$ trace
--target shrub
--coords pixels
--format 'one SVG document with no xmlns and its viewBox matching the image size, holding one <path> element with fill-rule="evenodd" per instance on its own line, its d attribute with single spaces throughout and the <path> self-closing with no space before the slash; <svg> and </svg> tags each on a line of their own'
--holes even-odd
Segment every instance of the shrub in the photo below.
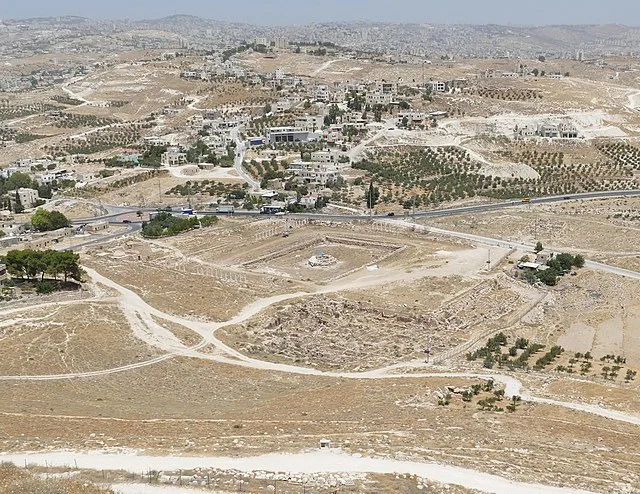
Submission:
<svg viewBox="0 0 640 494">
<path fill-rule="evenodd" d="M 36 288 L 37 293 L 41 294 L 45 294 L 52 293 L 55 289 L 53 284 L 51 282 L 47 281 L 41 281 L 37 283 Z"/>
</svg>

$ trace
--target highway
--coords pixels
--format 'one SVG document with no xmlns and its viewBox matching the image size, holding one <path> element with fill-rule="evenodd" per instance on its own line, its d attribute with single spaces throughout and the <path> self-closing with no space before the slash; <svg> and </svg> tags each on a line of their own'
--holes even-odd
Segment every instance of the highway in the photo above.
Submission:
<svg viewBox="0 0 640 494">
<path fill-rule="evenodd" d="M 461 238 L 477 243 L 492 246 L 496 246 L 511 249 L 532 250 L 533 246 L 512 241 L 508 241 L 471 234 L 444 230 L 410 222 L 415 219 L 434 218 L 501 210 L 509 208 L 520 208 L 538 204 L 549 204 L 572 201 L 635 196 L 640 198 L 640 190 L 628 190 L 626 191 L 609 191 L 538 198 L 532 199 L 527 203 L 516 200 L 454 208 L 446 208 L 395 216 L 358 214 L 334 215 L 315 213 L 291 213 L 287 217 L 337 221 L 372 220 L 382 221 L 390 223 L 399 222 L 435 233 Z M 155 212 L 158 208 L 146 208 L 105 206 L 110 213 L 103 216 L 73 221 L 77 225 L 98 220 L 106 220 L 113 224 L 123 224 L 117 218 L 122 215 L 140 210 L 148 212 Z M 124 231 L 105 236 L 76 245 L 72 249 L 76 249 L 105 242 L 141 231 L 141 221 L 129 222 L 129 228 Z M 589 268 L 630 278 L 640 280 L 640 273 L 593 261 L 587 260 L 585 264 Z M 256 211 L 236 211 L 234 215 L 245 216 L 262 216 Z M 202 211 L 197 214 L 208 215 L 216 215 L 216 211 Z M 180 212 L 180 206 L 173 209 Z"/>
<path fill-rule="evenodd" d="M 62 249 L 63 250 L 70 250 L 79 249 L 93 245 L 103 243 L 135 233 L 139 232 L 141 230 L 142 226 L 141 222 L 127 224 L 128 228 L 122 231 L 116 233 L 104 235 L 94 239 L 74 245 L 74 246 Z M 114 224 L 120 225 L 122 224 L 118 222 Z"/>
<path fill-rule="evenodd" d="M 640 190 L 626 190 L 622 191 L 611 191 L 584 193 L 561 196 L 555 196 L 536 198 L 532 198 L 529 203 L 524 203 L 519 200 L 513 200 L 453 208 L 445 208 L 421 211 L 410 214 L 391 216 L 384 214 L 371 215 L 367 214 L 347 214 L 343 215 L 315 213 L 291 213 L 287 216 L 291 217 L 341 221 L 375 219 L 402 220 L 408 218 L 434 218 L 501 210 L 511 208 L 520 208 L 534 205 L 567 202 L 578 200 L 586 200 L 621 197 L 640 197 Z M 104 205 L 111 213 L 101 216 L 75 220 L 74 224 L 84 223 L 101 220 L 112 220 L 123 214 L 137 211 L 150 212 L 156 211 L 163 206 L 149 207 L 131 207 Z M 235 215 L 246 216 L 255 216 L 261 214 L 257 211 L 250 211 L 236 210 Z M 198 214 L 207 215 L 215 215 L 216 211 L 197 211 Z M 173 207 L 173 211 L 180 211 L 182 207 L 188 207 L 186 205 Z"/>
<path fill-rule="evenodd" d="M 533 251 L 535 246 L 512 241 L 507 241 L 478 235 L 446 230 L 407 222 L 407 225 L 433 233 L 459 238 L 471 241 L 475 243 L 509 249 L 516 249 L 526 251 Z M 640 280 L 640 273 L 598 262 L 586 260 L 585 266 L 592 269 L 638 280 Z M 555 252 L 559 252 L 561 250 L 548 245 L 548 249 Z"/>
</svg>

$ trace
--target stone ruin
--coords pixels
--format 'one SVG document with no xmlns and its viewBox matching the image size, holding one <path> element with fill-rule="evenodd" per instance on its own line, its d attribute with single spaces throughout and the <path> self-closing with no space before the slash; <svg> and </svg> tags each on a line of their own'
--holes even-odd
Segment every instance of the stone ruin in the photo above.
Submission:
<svg viewBox="0 0 640 494">
<path fill-rule="evenodd" d="M 314 267 L 325 267 L 333 265 L 338 262 L 336 258 L 330 255 L 323 252 L 319 252 L 319 253 L 309 258 L 308 262 L 309 266 Z"/>
</svg>

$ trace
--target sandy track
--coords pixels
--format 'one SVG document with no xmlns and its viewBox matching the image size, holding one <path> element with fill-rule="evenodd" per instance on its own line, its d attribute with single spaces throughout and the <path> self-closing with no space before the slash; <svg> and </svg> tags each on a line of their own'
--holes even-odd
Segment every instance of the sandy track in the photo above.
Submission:
<svg viewBox="0 0 640 494">
<path fill-rule="evenodd" d="M 119 292 L 121 296 L 119 301 L 125 315 L 132 325 L 133 332 L 145 341 L 168 352 L 156 358 L 119 367 L 90 372 L 29 376 L 25 375 L 9 376 L 0 376 L 2 381 L 42 381 L 96 377 L 133 370 L 158 363 L 177 356 L 184 356 L 266 371 L 337 378 L 358 379 L 420 379 L 438 377 L 492 379 L 504 385 L 506 397 L 518 395 L 531 402 L 562 407 L 640 426 L 640 416 L 619 412 L 596 406 L 547 399 L 534 396 L 515 378 L 501 374 L 451 373 L 435 373 L 431 372 L 404 374 L 393 373 L 399 369 L 422 367 L 424 363 L 416 362 L 365 372 L 326 372 L 311 368 L 262 361 L 251 358 L 226 345 L 214 336 L 216 330 L 226 326 L 242 323 L 272 305 L 290 299 L 311 295 L 311 293 L 299 292 L 260 299 L 249 304 L 233 318 L 223 323 L 214 323 L 195 321 L 165 313 L 149 305 L 137 294 L 88 268 L 87 273 L 96 281 Z M 155 321 L 154 317 L 185 326 L 202 336 L 202 341 L 195 346 L 187 347 Z M 342 281 L 324 288 L 321 293 L 372 286 L 378 283 L 388 283 L 392 277 L 373 274 L 354 281 Z M 218 351 L 212 354 L 204 354 L 198 351 L 210 344 Z M 424 275 L 418 271 L 411 276 Z"/>
<path fill-rule="evenodd" d="M 266 471 L 293 474 L 332 473 L 370 473 L 391 474 L 400 473 L 416 475 L 446 484 L 452 484 L 480 490 L 487 493 L 504 494 L 588 494 L 588 491 L 563 487 L 558 487 L 512 481 L 499 476 L 448 465 L 365 457 L 347 454 L 338 450 L 333 450 L 326 452 L 307 452 L 295 454 L 275 454 L 240 458 L 218 457 L 148 456 L 90 453 L 64 452 L 18 454 L 1 455 L 2 461 L 9 461 L 19 465 L 26 463 L 42 465 L 65 467 L 77 464 L 78 468 L 98 470 L 122 470 L 135 473 L 148 470 L 167 471 L 190 470 L 197 468 L 212 468 L 245 472 Z"/>
</svg>

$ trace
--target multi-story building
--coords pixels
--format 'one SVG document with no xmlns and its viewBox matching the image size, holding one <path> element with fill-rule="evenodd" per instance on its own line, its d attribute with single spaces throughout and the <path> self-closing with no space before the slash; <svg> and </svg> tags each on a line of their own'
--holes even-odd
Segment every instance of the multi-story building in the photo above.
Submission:
<svg viewBox="0 0 640 494">
<path fill-rule="evenodd" d="M 291 105 L 292 106 L 290 101 L 285 99 L 286 100 L 280 100 L 276 102 L 275 107 L 275 112 L 278 113 L 282 113 L 287 111 L 291 109 Z"/>
<path fill-rule="evenodd" d="M 320 84 L 315 87 L 315 99 L 317 102 L 328 103 L 331 97 L 328 85 Z"/>
<path fill-rule="evenodd" d="M 314 141 L 318 139 L 318 134 L 294 127 L 273 127 L 266 130 L 266 140 L 271 144 L 282 143 L 305 142 Z"/>
<path fill-rule="evenodd" d="M 537 134 L 542 137 L 555 138 L 559 136 L 558 128 L 556 125 L 548 124 L 543 124 L 538 126 Z"/>
<path fill-rule="evenodd" d="M 310 132 L 314 132 L 322 128 L 324 124 L 324 117 L 321 115 L 304 115 L 296 118 L 295 123 L 295 127 L 299 129 L 305 130 Z"/>
<path fill-rule="evenodd" d="M 306 184 L 324 187 L 338 180 L 340 176 L 338 165 L 327 163 L 308 162 L 297 160 L 290 165 L 287 170 L 292 173 L 296 180 Z"/>
<path fill-rule="evenodd" d="M 521 137 L 531 137 L 535 136 L 536 132 L 536 128 L 531 126 L 525 125 L 526 126 L 521 126 L 516 128 L 515 131 L 516 136 Z"/>
<path fill-rule="evenodd" d="M 318 163 L 337 163 L 341 155 L 341 152 L 335 149 L 328 149 L 326 150 L 316 151 L 311 154 L 311 161 Z"/>
<path fill-rule="evenodd" d="M 558 125 L 558 129 L 559 137 L 567 139 L 574 138 L 572 139 L 578 138 L 578 130 L 576 126 L 570 123 L 563 122 Z"/>
<path fill-rule="evenodd" d="M 289 44 L 287 39 L 282 37 L 277 37 L 274 39 L 273 46 L 274 44 L 274 49 L 279 50 L 284 50 L 288 48 Z"/>
<path fill-rule="evenodd" d="M 393 95 L 389 93 L 384 93 L 375 91 L 377 92 L 370 92 L 366 94 L 365 100 L 368 105 L 377 105 L 375 104 L 386 105 L 392 103 L 393 99 Z"/>
<path fill-rule="evenodd" d="M 8 191 L 7 193 L 10 203 L 12 210 L 15 206 L 16 202 L 16 198 L 18 197 L 23 208 L 28 209 L 34 207 L 39 199 L 38 191 L 34 189 L 26 188 L 19 188 L 19 189 Z"/>
<path fill-rule="evenodd" d="M 161 161 L 162 165 L 169 166 L 178 166 L 187 163 L 186 153 L 182 152 L 179 147 L 169 147 L 161 156 Z"/>
<path fill-rule="evenodd" d="M 391 94 L 393 95 L 397 93 L 397 84 L 392 82 L 389 82 L 384 81 L 377 83 L 377 91 L 386 94 Z"/>
<path fill-rule="evenodd" d="M 421 124 L 429 117 L 425 112 L 413 111 L 407 111 L 403 112 L 399 112 L 397 115 L 397 120 L 399 125 L 406 119 L 408 125 L 412 126 Z"/>
</svg>

